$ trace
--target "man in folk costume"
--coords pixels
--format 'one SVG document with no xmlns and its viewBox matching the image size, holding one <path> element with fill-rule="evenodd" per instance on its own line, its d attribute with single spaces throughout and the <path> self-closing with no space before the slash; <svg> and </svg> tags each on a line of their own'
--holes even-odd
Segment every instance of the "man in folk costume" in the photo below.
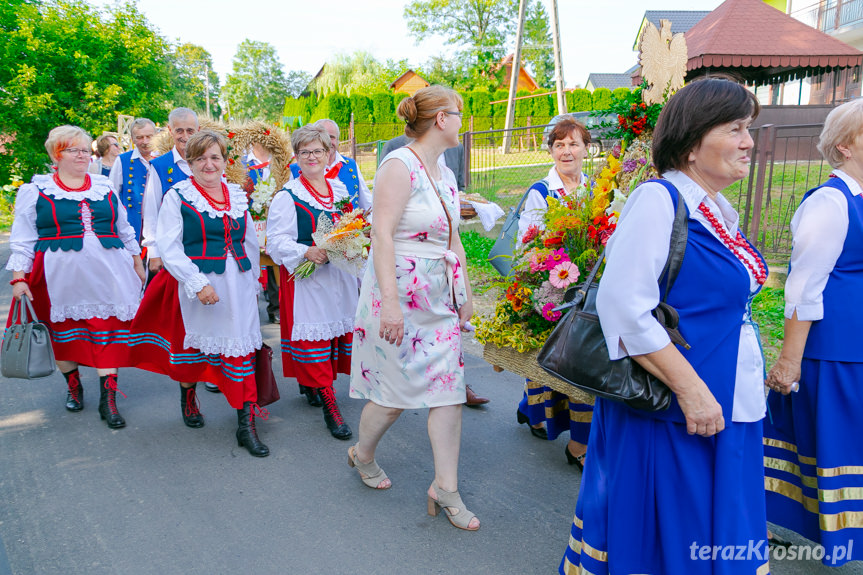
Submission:
<svg viewBox="0 0 863 575">
<path fill-rule="evenodd" d="M 323 119 L 316 122 L 314 126 L 324 130 L 328 133 L 331 144 L 325 174 L 327 179 L 338 179 L 344 184 L 348 191 L 352 206 L 365 210 L 372 208 L 372 198 L 371 193 L 362 176 L 355 160 L 341 155 L 338 150 L 340 131 L 338 126 L 332 119 Z M 292 178 L 298 178 L 301 171 L 298 162 L 290 165 Z"/>
<path fill-rule="evenodd" d="M 151 273 L 158 272 L 162 267 L 162 262 L 156 242 L 156 229 L 159 211 L 165 192 L 176 184 L 187 179 L 192 173 L 186 158 L 186 145 L 189 138 L 200 130 L 196 113 L 188 108 L 181 107 L 173 109 L 169 116 L 169 127 L 175 144 L 170 152 L 155 158 L 150 164 L 143 200 L 142 244 L 148 251 L 148 268 Z"/>
<path fill-rule="evenodd" d="M 133 149 L 119 155 L 112 166 L 109 177 L 126 209 L 129 222 L 135 231 L 136 238 L 140 244 L 142 233 L 142 204 L 150 166 L 151 154 L 150 141 L 155 135 L 155 124 L 147 118 L 138 118 L 131 123 L 130 132 L 133 143 Z"/>
<path fill-rule="evenodd" d="M 244 186 L 246 193 L 250 195 L 259 182 L 268 180 L 271 174 L 270 165 L 272 155 L 265 147 L 255 141 L 241 161 L 247 171 L 248 176 Z M 267 269 L 267 281 L 266 290 L 268 319 L 270 323 L 279 324 L 279 316 L 278 285 L 276 279 L 278 268 L 270 265 Z"/>
</svg>

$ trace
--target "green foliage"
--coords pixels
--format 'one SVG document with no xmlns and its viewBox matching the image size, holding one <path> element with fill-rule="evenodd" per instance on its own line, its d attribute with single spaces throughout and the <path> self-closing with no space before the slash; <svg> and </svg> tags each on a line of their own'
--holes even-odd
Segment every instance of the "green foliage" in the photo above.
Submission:
<svg viewBox="0 0 863 575">
<path fill-rule="evenodd" d="M 524 99 L 515 101 L 515 116 L 521 118 L 525 118 L 533 115 L 534 105 L 534 98 L 526 98 Z M 517 97 L 528 96 L 530 92 L 523 90 L 519 90 L 516 95 Z"/>
<path fill-rule="evenodd" d="M 764 287 L 755 297 L 752 304 L 752 313 L 753 319 L 759 326 L 763 349 L 768 368 L 777 358 L 784 339 L 784 289 Z"/>
<path fill-rule="evenodd" d="M 390 72 L 381 65 L 369 52 L 357 51 L 350 55 L 344 54 L 338 54 L 325 63 L 321 74 L 314 82 L 314 91 L 319 95 L 324 96 L 334 93 L 342 93 L 348 96 L 355 92 L 370 93 L 387 90 L 392 80 L 388 80 Z M 398 64 L 390 62 L 396 68 Z"/>
<path fill-rule="evenodd" d="M 364 95 L 354 93 L 349 97 L 351 109 L 356 127 L 355 135 L 358 142 L 366 142 L 374 140 L 373 131 L 373 110 L 371 98 Z"/>
<path fill-rule="evenodd" d="M 533 101 L 533 108 L 534 124 L 539 125 L 545 123 L 552 117 L 554 116 L 554 103 L 553 96 L 549 95 L 539 96 L 532 99 Z"/>
<path fill-rule="evenodd" d="M 612 101 L 612 92 L 607 88 L 597 88 L 592 95 L 593 110 L 606 110 L 610 108 Z"/>
<path fill-rule="evenodd" d="M 311 117 L 310 108 L 310 97 L 304 97 L 298 98 L 286 97 L 283 111 L 283 117 L 288 118 L 288 128 L 296 128 L 306 124 Z"/>
<path fill-rule="evenodd" d="M 471 110 L 474 120 L 474 131 L 485 131 L 491 129 L 492 106 L 490 103 L 492 99 L 488 91 L 484 90 L 475 90 L 470 92 Z"/>
<path fill-rule="evenodd" d="M 508 90 L 502 89 L 497 89 L 492 94 L 492 100 L 501 103 L 494 104 L 492 105 L 493 119 L 492 124 L 494 129 L 503 129 L 505 125 L 507 103 L 505 101 L 508 99 L 509 94 Z M 503 100 L 504 102 L 499 102 Z"/>
<path fill-rule="evenodd" d="M 465 251 L 466 260 L 468 265 L 468 272 L 471 278 L 473 284 L 476 279 L 477 273 L 490 275 L 497 278 L 498 273 L 487 260 L 491 249 L 495 242 L 495 239 L 480 235 L 477 231 L 470 231 L 460 232 L 460 238 Z"/>
<path fill-rule="evenodd" d="M 351 102 L 349 98 L 340 94 L 335 93 L 327 96 L 319 102 L 310 121 L 315 121 L 326 118 L 333 120 L 337 124 L 341 127 L 349 125 L 351 112 Z"/>
<path fill-rule="evenodd" d="M 642 100 L 642 90 L 647 86 L 646 82 L 621 99 L 613 98 L 609 112 L 618 116 L 618 124 L 615 130 L 608 135 L 613 138 L 618 138 L 628 143 L 648 130 L 652 130 L 655 126 L 662 108 L 662 104 L 652 104 L 648 107 Z"/>
<path fill-rule="evenodd" d="M 392 94 L 388 93 L 376 93 L 372 95 L 373 116 L 375 123 L 388 123 L 393 122 L 396 120 Z"/>
<path fill-rule="evenodd" d="M 286 77 L 286 88 L 289 95 L 295 98 L 300 97 L 307 89 L 312 79 L 312 75 L 304 71 L 290 71 Z"/>
<path fill-rule="evenodd" d="M 566 93 L 566 96 L 568 112 L 573 113 L 571 112 L 589 111 L 593 109 L 593 104 L 590 91 L 583 89 L 577 89 Z"/>
<path fill-rule="evenodd" d="M 268 121 L 277 121 L 287 90 L 287 86 L 282 65 L 274 47 L 268 43 L 246 39 L 241 42 L 233 59 L 233 71 L 227 75 L 227 80 L 223 92 L 232 119 L 254 119 Z"/>
<path fill-rule="evenodd" d="M 173 107 L 187 107 L 195 110 L 203 115 L 207 108 L 207 97 L 208 93 L 207 80 L 209 81 L 209 95 L 211 116 L 216 117 L 220 116 L 219 98 L 220 88 L 218 75 L 213 69 L 212 58 L 208 51 L 202 47 L 191 43 L 183 43 L 174 49 L 171 56 L 176 72 L 172 79 L 174 94 Z"/>
<path fill-rule="evenodd" d="M 620 99 L 626 98 L 631 92 L 630 88 L 621 87 L 615 89 L 612 93 L 613 98 Z"/>
<path fill-rule="evenodd" d="M 526 18 L 524 30 L 524 41 L 522 51 L 522 57 L 527 67 L 540 87 L 547 89 L 553 84 L 554 65 L 551 34 L 549 26 L 549 19 L 542 2 L 538 0 L 534 0 L 526 9 Z"/>
<path fill-rule="evenodd" d="M 96 136 L 107 130 L 116 130 L 118 113 L 148 117 L 157 122 L 165 122 L 172 101 L 175 71 L 171 61 L 168 43 L 157 34 L 133 3 L 119 4 L 103 15 L 83 0 L 52 0 L 38 3 L 19 0 L 5 1 L 0 14 L 0 132 L 15 139 L 4 145 L 9 153 L 0 155 L 0 181 L 5 181 L 15 172 L 28 181 L 34 173 L 44 170 L 48 161 L 43 145 L 49 131 L 58 125 L 76 124 Z"/>
</svg>

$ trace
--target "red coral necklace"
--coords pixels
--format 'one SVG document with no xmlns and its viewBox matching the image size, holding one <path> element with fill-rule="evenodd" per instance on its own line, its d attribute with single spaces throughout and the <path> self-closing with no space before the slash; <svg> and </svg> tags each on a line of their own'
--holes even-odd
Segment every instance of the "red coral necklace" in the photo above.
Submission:
<svg viewBox="0 0 863 575">
<path fill-rule="evenodd" d="M 326 209 L 332 209 L 334 206 L 334 194 L 331 185 L 325 180 L 327 187 L 328 194 L 326 195 L 320 194 L 311 184 L 306 177 L 301 174 L 300 177 L 300 181 L 309 193 L 317 200 L 320 205 Z"/>
<path fill-rule="evenodd" d="M 84 182 L 82 186 L 78 188 L 72 188 L 65 185 L 61 180 L 58 173 L 54 173 L 53 178 L 54 182 L 63 190 L 67 192 L 79 192 L 87 190 L 91 187 L 91 180 L 89 174 L 85 174 Z"/>
<path fill-rule="evenodd" d="M 229 191 L 225 183 L 220 181 L 224 198 L 221 202 L 216 200 L 195 180 L 194 176 L 190 177 L 193 184 L 212 208 L 217 211 L 230 211 L 231 207 Z"/>
<path fill-rule="evenodd" d="M 763 285 L 766 281 L 767 273 L 764 263 L 749 243 L 743 236 L 739 230 L 737 231 L 736 238 L 732 238 L 703 201 L 699 206 L 699 210 L 705 217 L 719 236 L 722 241 L 735 255 L 752 273 L 756 281 L 759 285 Z M 741 254 L 738 248 L 741 248 L 753 257 L 756 264 L 754 267 L 750 260 Z"/>
</svg>

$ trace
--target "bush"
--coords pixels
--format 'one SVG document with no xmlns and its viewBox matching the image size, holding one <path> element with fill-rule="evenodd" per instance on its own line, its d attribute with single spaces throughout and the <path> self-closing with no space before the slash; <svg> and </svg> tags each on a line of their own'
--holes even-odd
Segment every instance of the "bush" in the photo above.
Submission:
<svg viewBox="0 0 863 575">
<path fill-rule="evenodd" d="M 631 91 L 629 88 L 622 87 L 616 89 L 612 92 L 612 96 L 617 99 L 624 99 L 629 95 Z"/>
<path fill-rule="evenodd" d="M 355 124 L 355 136 L 358 142 L 369 142 L 374 140 L 373 112 L 372 101 L 368 96 L 354 93 L 349 97 L 353 116 Z"/>
<path fill-rule="evenodd" d="M 350 99 L 343 95 L 334 93 L 327 96 L 320 101 L 317 106 L 311 120 L 315 121 L 326 118 L 331 119 L 342 128 L 348 126 L 350 122 L 351 106 Z"/>
<path fill-rule="evenodd" d="M 576 89 L 566 94 L 568 112 L 574 112 L 589 111 L 593 110 L 593 104 L 591 94 L 588 90 L 582 89 Z"/>
<path fill-rule="evenodd" d="M 470 92 L 471 112 L 474 118 L 474 131 L 483 131 L 490 130 L 492 117 L 491 94 L 485 90 L 475 90 Z"/>
<path fill-rule="evenodd" d="M 607 110 L 611 106 L 612 98 L 612 92 L 607 88 L 598 88 L 592 93 L 593 107 L 594 110 Z"/>
<path fill-rule="evenodd" d="M 396 121 L 395 111 L 392 94 L 388 93 L 377 93 L 371 96 L 374 122 L 383 124 L 384 123 L 391 123 Z"/>
<path fill-rule="evenodd" d="M 534 98 L 527 98 L 515 101 L 515 108 L 516 126 L 521 127 L 526 126 L 527 117 L 530 117 L 534 115 Z M 516 95 L 518 97 L 531 95 L 528 91 L 522 90 L 519 90 Z"/>
<path fill-rule="evenodd" d="M 492 101 L 499 101 L 503 100 L 504 102 L 491 105 L 493 118 L 492 124 L 494 129 L 503 129 L 505 124 L 506 112 L 506 101 L 509 95 L 508 91 L 504 89 L 497 89 L 492 95 Z"/>
</svg>

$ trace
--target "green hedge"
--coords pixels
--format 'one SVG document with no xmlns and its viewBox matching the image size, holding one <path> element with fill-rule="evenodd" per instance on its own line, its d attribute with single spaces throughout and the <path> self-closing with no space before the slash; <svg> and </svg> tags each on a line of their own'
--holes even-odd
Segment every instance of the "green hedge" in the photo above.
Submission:
<svg viewBox="0 0 863 575">
<path fill-rule="evenodd" d="M 629 95 L 631 91 L 629 88 L 622 87 L 614 90 L 612 94 L 614 98 L 621 99 L 625 98 Z"/>
<path fill-rule="evenodd" d="M 593 104 L 591 92 L 584 89 L 576 89 L 566 94 L 567 98 L 567 104 L 568 112 L 577 112 L 593 110 Z"/>
<path fill-rule="evenodd" d="M 612 101 L 612 92 L 607 88 L 597 88 L 592 95 L 593 110 L 606 110 L 610 108 Z"/>
</svg>

